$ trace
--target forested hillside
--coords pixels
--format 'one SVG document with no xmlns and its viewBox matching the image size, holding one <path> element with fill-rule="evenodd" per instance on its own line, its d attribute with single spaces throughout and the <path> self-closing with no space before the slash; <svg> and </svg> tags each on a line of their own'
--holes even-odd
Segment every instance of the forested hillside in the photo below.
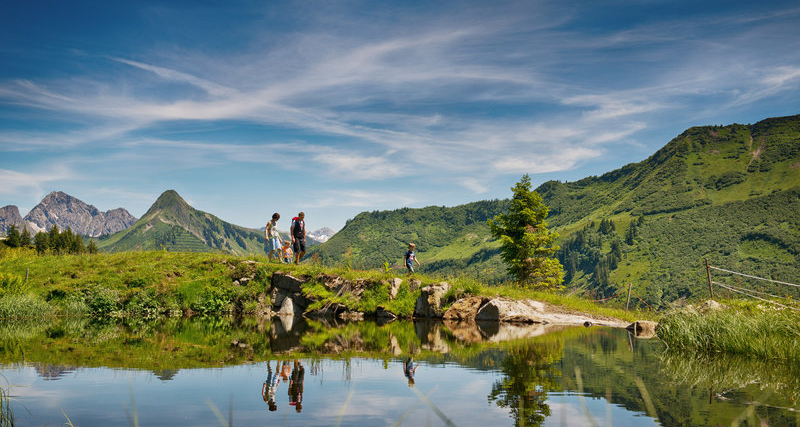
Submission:
<svg viewBox="0 0 800 427">
<path fill-rule="evenodd" d="M 647 159 L 597 177 L 589 177 L 576 182 L 546 182 L 537 189 L 550 209 L 549 226 L 561 234 L 558 256 L 565 268 L 568 288 L 600 298 L 613 296 L 632 283 L 634 292 L 653 307 L 662 307 L 676 299 L 707 296 L 703 258 L 707 257 L 714 265 L 797 283 L 800 279 L 800 116 L 767 119 L 752 125 L 709 126 L 690 128 Z M 469 274 L 491 283 L 507 279 L 498 255 L 498 244 L 490 239 L 485 220 L 505 210 L 508 201 L 487 201 L 449 208 L 434 207 L 359 214 L 317 251 L 325 262 L 372 268 L 388 263 L 399 263 L 408 241 L 416 242 L 423 271 L 454 275 Z"/>
</svg>

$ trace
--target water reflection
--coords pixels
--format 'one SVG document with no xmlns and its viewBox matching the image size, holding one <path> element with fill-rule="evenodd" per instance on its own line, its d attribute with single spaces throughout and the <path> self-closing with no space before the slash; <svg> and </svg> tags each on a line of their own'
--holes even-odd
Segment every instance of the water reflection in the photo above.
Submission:
<svg viewBox="0 0 800 427">
<path fill-rule="evenodd" d="M 407 425 L 424 424 L 428 415 L 460 425 L 473 425 L 480 419 L 489 424 L 546 425 L 559 419 L 563 425 L 595 424 L 600 425 L 727 425 L 736 424 L 795 425 L 800 374 L 796 366 L 739 358 L 708 358 L 665 352 L 656 340 L 637 340 L 625 331 L 606 328 L 519 326 L 494 324 L 439 322 L 344 323 L 331 320 L 308 320 L 298 317 L 267 319 L 212 318 L 105 321 L 78 319 L 0 323 L 0 363 L 5 374 L 19 372 L 18 381 L 30 387 L 25 407 L 37 407 L 36 396 L 65 392 L 57 398 L 68 399 L 70 388 L 90 396 L 94 374 L 106 378 L 113 367 L 110 383 L 119 400 L 127 400 L 125 376 L 117 378 L 113 372 L 127 372 L 136 377 L 147 374 L 165 387 L 185 390 L 180 396 L 161 399 L 188 399 L 184 403 L 200 412 L 191 397 L 206 401 L 199 393 L 231 393 L 234 405 L 279 418 L 293 412 L 286 425 L 312 420 L 321 425 L 333 425 L 340 412 L 349 425 L 391 424 L 403 419 Z M 144 386 L 153 395 L 151 405 L 159 406 L 158 389 Z M 359 407 L 348 406 L 347 393 L 355 393 Z M 96 411 L 97 405 L 86 401 L 86 413 Z M 23 381 L 32 372 L 39 380 Z M 215 395 L 218 400 L 227 402 L 226 395 Z M 54 410 L 42 402 L 41 411 Z M 643 394 L 651 397 L 649 410 Z M 75 424 L 90 427 L 90 421 Z M 56 418 L 51 425 L 64 423 Z"/>
</svg>

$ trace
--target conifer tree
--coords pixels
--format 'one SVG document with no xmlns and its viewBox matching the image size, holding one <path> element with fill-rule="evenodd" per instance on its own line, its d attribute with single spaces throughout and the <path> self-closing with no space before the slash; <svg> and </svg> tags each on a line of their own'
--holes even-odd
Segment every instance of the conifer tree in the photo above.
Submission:
<svg viewBox="0 0 800 427">
<path fill-rule="evenodd" d="M 564 279 L 563 265 L 552 256 L 559 248 L 552 243 L 559 237 L 557 233 L 548 231 L 545 219 L 549 211 L 538 192 L 532 191 L 530 177 L 526 174 L 512 189 L 513 194 L 508 213 L 501 214 L 487 221 L 493 236 L 501 240 L 501 256 L 508 266 L 509 272 L 522 283 L 544 289 L 559 289 Z"/>
<path fill-rule="evenodd" d="M 15 225 L 11 224 L 7 230 L 7 236 L 5 242 L 7 246 L 14 248 L 20 247 L 21 243 L 21 236 Z"/>
<path fill-rule="evenodd" d="M 23 247 L 27 247 L 31 246 L 31 235 L 27 228 L 28 227 L 24 227 L 21 236 L 21 246 Z"/>
</svg>

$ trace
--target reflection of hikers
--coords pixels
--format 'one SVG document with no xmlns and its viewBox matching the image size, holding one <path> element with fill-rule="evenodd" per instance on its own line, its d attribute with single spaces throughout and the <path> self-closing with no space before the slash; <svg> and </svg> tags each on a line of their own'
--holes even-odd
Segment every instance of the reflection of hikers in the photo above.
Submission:
<svg viewBox="0 0 800 427">
<path fill-rule="evenodd" d="M 266 380 L 262 387 L 262 397 L 265 402 L 267 402 L 270 411 L 277 411 L 277 406 L 275 402 L 275 395 L 277 388 L 279 380 L 279 376 L 277 372 L 273 374 L 269 360 L 267 363 L 268 372 Z M 278 367 L 276 365 L 276 370 Z"/>
<path fill-rule="evenodd" d="M 290 405 L 295 406 L 297 413 L 301 412 L 302 408 L 303 387 L 304 377 L 304 368 L 299 361 L 295 360 L 288 392 L 289 394 Z"/>
<path fill-rule="evenodd" d="M 283 382 L 288 382 L 291 371 L 291 368 L 288 361 L 284 361 L 281 366 L 279 375 L 283 380 Z"/>
<path fill-rule="evenodd" d="M 269 253 L 268 255 L 269 261 L 272 261 L 273 255 L 278 255 L 279 259 L 280 257 L 279 253 L 281 248 L 280 236 L 278 231 L 276 227 L 277 221 L 280 217 L 280 216 L 277 212 L 272 215 L 272 219 L 267 223 L 265 231 L 265 236 L 267 240 L 269 248 Z"/>
<path fill-rule="evenodd" d="M 298 264 L 300 259 L 305 255 L 306 249 L 304 213 L 300 212 L 297 217 L 294 217 L 290 228 L 290 232 L 292 240 L 295 259 L 294 263 Z"/>
<path fill-rule="evenodd" d="M 415 383 L 414 376 L 418 367 L 420 366 L 418 362 L 415 366 L 411 358 L 407 358 L 407 359 L 403 364 L 403 368 L 404 374 L 408 379 L 408 383 L 409 387 L 413 387 Z"/>
<path fill-rule="evenodd" d="M 413 264 L 416 262 L 417 265 L 420 265 L 419 261 L 416 258 L 414 251 L 417 246 L 413 243 L 409 243 L 408 250 L 405 254 L 404 261 L 409 274 L 415 273 L 414 272 Z"/>
<path fill-rule="evenodd" d="M 293 254 L 290 244 L 291 243 L 287 240 L 283 242 L 283 244 L 282 249 L 281 249 L 283 261 L 284 263 L 288 264 L 292 262 L 292 258 Z"/>
</svg>

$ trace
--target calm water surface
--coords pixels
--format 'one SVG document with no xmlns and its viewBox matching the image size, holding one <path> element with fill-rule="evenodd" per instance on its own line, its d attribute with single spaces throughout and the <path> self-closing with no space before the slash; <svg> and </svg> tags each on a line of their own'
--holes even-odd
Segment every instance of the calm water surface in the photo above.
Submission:
<svg viewBox="0 0 800 427">
<path fill-rule="evenodd" d="M 298 426 L 452 425 L 461 426 L 588 426 L 715 425 L 800 426 L 797 370 L 791 366 L 772 366 L 764 362 L 739 359 L 705 359 L 667 352 L 657 340 L 637 339 L 623 330 L 607 328 L 555 328 L 398 322 L 381 325 L 371 322 L 339 324 L 291 319 L 194 318 L 128 322 L 100 322 L 84 319 L 0 324 L 1 384 L 12 403 L 11 408 L 17 426 L 61 426 L 69 421 L 76 426 L 240 426 L 263 425 Z"/>
</svg>

